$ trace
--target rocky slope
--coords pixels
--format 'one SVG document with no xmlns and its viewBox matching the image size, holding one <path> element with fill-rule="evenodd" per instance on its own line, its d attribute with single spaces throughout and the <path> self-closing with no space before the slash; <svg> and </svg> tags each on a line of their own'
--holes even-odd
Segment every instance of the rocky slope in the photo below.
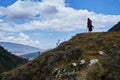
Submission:
<svg viewBox="0 0 120 80">
<path fill-rule="evenodd" d="M 110 29 L 107 31 L 120 31 L 120 22 L 119 22 Z"/>
<path fill-rule="evenodd" d="M 120 80 L 120 38 L 120 33 L 119 31 L 117 32 L 113 32 L 95 33 L 86 33 L 78 34 L 72 38 L 68 41 L 62 43 L 56 48 L 49 51 L 44 52 L 42 55 L 30 62 L 26 64 L 11 71 L 3 73 L 0 75 L 0 79 L 3 80 Z"/>
<path fill-rule="evenodd" d="M 20 65 L 27 62 L 27 60 L 20 57 L 14 55 L 9 52 L 2 47 L 0 45 L 0 73 L 5 72 L 3 71 L 8 71 L 14 68 L 15 68 Z"/>
</svg>

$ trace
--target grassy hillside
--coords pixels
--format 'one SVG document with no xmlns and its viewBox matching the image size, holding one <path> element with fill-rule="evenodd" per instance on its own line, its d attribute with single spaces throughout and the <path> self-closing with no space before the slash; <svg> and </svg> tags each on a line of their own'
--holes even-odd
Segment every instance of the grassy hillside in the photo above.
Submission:
<svg viewBox="0 0 120 80">
<path fill-rule="evenodd" d="M 9 52 L 2 47 L 0 45 L 0 73 L 5 72 L 3 71 L 8 71 L 18 66 L 19 65 L 24 63 L 28 61 L 27 60 L 20 57 L 14 55 Z"/>
<path fill-rule="evenodd" d="M 1 80 L 120 80 L 120 37 L 120 33 L 119 31 L 117 32 L 112 32 L 94 33 L 86 33 L 78 34 L 70 39 L 71 40 L 62 43 L 56 48 L 49 51 L 44 52 L 42 55 L 30 62 L 26 64 L 11 71 L 1 74 Z"/>
</svg>

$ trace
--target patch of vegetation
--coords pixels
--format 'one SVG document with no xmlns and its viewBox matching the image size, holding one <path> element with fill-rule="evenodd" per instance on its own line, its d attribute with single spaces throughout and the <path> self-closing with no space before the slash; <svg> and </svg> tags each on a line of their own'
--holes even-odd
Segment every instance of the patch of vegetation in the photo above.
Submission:
<svg viewBox="0 0 120 80">
<path fill-rule="evenodd" d="M 27 62 L 27 60 L 20 57 L 14 55 L 9 52 L 1 46 L 0 47 L 0 73 L 5 72 L 3 71 L 8 71 L 15 68 L 21 64 L 23 64 Z"/>
</svg>

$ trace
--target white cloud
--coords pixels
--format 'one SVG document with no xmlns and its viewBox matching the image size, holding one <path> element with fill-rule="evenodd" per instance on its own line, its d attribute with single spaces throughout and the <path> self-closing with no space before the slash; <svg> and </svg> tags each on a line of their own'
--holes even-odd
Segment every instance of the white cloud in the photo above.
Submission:
<svg viewBox="0 0 120 80">
<path fill-rule="evenodd" d="M 65 0 L 53 0 L 55 1 L 51 0 L 42 0 L 43 2 L 44 3 L 48 5 L 55 6 L 58 8 L 60 7 L 64 7 L 65 5 Z"/>
<path fill-rule="evenodd" d="M 29 39 L 31 38 L 27 35 L 23 33 L 19 33 L 18 36 L 19 37 L 10 36 L 6 36 L 3 34 L 0 35 L 0 41 L 7 42 L 20 43 L 18 44 L 30 45 L 36 47 L 38 47 L 40 45 L 40 41 L 39 40 L 35 40 Z"/>
<path fill-rule="evenodd" d="M 110 27 L 115 24 L 120 20 L 120 15 L 110 15 L 98 14 L 94 12 L 91 12 L 87 10 L 76 10 L 72 8 L 68 7 L 65 7 L 65 0 L 54 0 L 56 1 L 50 0 L 42 0 L 42 2 L 33 2 L 29 0 L 25 1 L 18 0 L 17 2 L 16 2 L 12 5 L 7 7 L 6 9 L 0 8 L 0 15 L 5 15 L 7 16 L 4 22 L 0 22 L 0 30 L 8 31 L 12 32 L 16 32 L 26 30 L 33 30 L 37 29 L 42 30 L 47 30 L 64 31 L 73 31 L 81 29 L 86 29 L 86 24 L 88 16 L 89 17 L 93 20 L 93 24 L 95 28 L 95 32 L 101 29 L 102 32 L 105 28 L 106 27 Z M 17 24 L 19 23 L 14 22 L 14 19 L 22 20 L 23 19 L 28 20 L 22 24 Z M 36 19 L 35 15 L 36 16 L 37 15 L 40 14 L 40 16 Z M 7 20 L 8 19 L 10 20 Z"/>
<path fill-rule="evenodd" d="M 35 6 L 40 4 L 37 3 L 28 1 L 27 2 L 19 0 L 17 1 L 12 5 L 7 7 L 7 18 L 10 19 L 29 19 L 33 18 L 36 14 L 38 14 L 39 11 L 36 9 L 40 7 L 38 6 L 39 7 Z"/>
<path fill-rule="evenodd" d="M 28 36 L 23 33 L 19 33 L 19 36 L 24 40 L 29 40 L 30 39 L 29 36 Z"/>
<path fill-rule="evenodd" d="M 43 9 L 41 9 L 41 13 L 40 13 L 42 18 L 47 19 L 53 18 L 56 14 L 57 12 L 57 8 L 53 6 L 48 6 L 50 5 L 47 6 Z"/>
<path fill-rule="evenodd" d="M 0 17 L 4 15 L 6 15 L 6 8 L 4 7 L 0 7 Z"/>
</svg>

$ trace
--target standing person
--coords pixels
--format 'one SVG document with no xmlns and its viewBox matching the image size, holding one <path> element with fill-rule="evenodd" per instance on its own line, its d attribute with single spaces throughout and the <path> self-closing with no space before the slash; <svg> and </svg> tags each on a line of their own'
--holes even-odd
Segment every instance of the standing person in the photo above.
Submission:
<svg viewBox="0 0 120 80">
<path fill-rule="evenodd" d="M 89 17 L 87 20 L 87 23 L 88 31 L 91 32 L 93 28 L 92 21 Z"/>
</svg>

